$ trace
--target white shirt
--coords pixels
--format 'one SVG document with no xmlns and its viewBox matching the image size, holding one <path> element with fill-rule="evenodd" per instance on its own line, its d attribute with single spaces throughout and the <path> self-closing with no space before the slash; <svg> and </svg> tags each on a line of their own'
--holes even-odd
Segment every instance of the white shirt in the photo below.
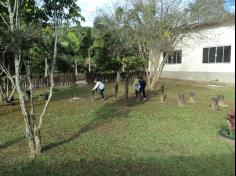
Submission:
<svg viewBox="0 0 236 176">
<path fill-rule="evenodd" d="M 96 90 L 98 88 L 101 90 L 105 88 L 105 86 L 102 82 L 98 81 L 92 90 Z"/>
</svg>

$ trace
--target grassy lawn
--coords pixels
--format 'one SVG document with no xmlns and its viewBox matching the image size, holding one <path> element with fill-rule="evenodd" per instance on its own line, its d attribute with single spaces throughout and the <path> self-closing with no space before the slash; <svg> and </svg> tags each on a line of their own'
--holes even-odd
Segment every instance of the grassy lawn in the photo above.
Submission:
<svg viewBox="0 0 236 176">
<path fill-rule="evenodd" d="M 50 105 L 46 115 L 42 133 L 44 150 L 43 154 L 34 160 L 29 160 L 28 145 L 24 135 L 24 126 L 20 111 L 18 106 L 10 107 L 0 106 L 0 176 L 10 175 L 11 176 L 21 175 L 28 176 L 55 176 L 132 176 L 233 176 L 235 171 L 235 150 L 233 145 L 219 139 L 218 134 L 221 124 L 225 122 L 224 117 L 234 106 L 234 87 L 228 86 L 223 87 L 209 88 L 203 85 L 193 84 L 189 84 L 186 82 L 166 81 L 165 85 L 166 89 L 167 99 L 166 103 L 160 103 L 160 96 L 150 96 L 148 100 L 144 102 L 136 102 L 132 94 L 128 104 L 121 98 L 116 101 L 112 95 L 113 93 L 112 85 L 107 86 L 106 93 L 108 100 L 104 102 L 93 102 L 90 93 L 91 86 L 87 87 L 80 87 L 76 89 L 76 95 L 82 98 L 76 102 L 70 102 L 70 88 L 60 88 L 56 96 Z M 226 102 L 230 107 L 223 108 L 219 111 L 215 112 L 209 111 L 210 98 L 219 94 L 224 94 Z M 197 95 L 195 104 L 188 104 L 184 107 L 178 107 L 176 96 L 179 92 L 187 94 L 193 90 Z M 42 107 L 42 102 L 38 102 L 37 113 Z M 121 97 L 124 91 L 121 89 L 119 93 Z"/>
</svg>

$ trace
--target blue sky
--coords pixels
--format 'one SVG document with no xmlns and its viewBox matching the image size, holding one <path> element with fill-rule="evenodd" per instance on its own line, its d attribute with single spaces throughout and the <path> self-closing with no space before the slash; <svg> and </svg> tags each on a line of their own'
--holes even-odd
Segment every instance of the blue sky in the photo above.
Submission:
<svg viewBox="0 0 236 176">
<path fill-rule="evenodd" d="M 86 21 L 81 23 L 82 26 L 93 26 L 93 22 L 96 15 L 96 11 L 98 8 L 102 8 L 102 7 L 106 6 L 108 7 L 112 5 L 112 2 L 115 2 L 115 0 L 77 0 L 77 3 L 81 8 L 82 15 L 84 16 Z M 227 0 L 226 6 L 225 8 L 230 11 L 235 11 L 235 1 L 233 0 Z"/>
<path fill-rule="evenodd" d="M 77 4 L 80 6 L 82 15 L 84 16 L 86 21 L 85 22 L 81 22 L 81 25 L 84 26 L 93 26 L 93 22 L 96 15 L 96 10 L 99 8 L 106 6 L 110 4 L 111 6 L 112 1 L 110 0 L 77 0 Z"/>
<path fill-rule="evenodd" d="M 226 7 L 225 8 L 231 12 L 234 12 L 235 10 L 235 0 L 227 0 Z"/>
</svg>

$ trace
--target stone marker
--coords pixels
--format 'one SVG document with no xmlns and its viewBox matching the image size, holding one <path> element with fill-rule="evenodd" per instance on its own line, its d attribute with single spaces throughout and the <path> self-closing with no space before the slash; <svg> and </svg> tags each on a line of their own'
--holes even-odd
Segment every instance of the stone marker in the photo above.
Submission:
<svg viewBox="0 0 236 176">
<path fill-rule="evenodd" d="M 211 103 L 210 108 L 212 111 L 216 111 L 219 110 L 218 102 L 218 98 L 216 97 L 212 97 L 211 99 Z"/>
<path fill-rule="evenodd" d="M 162 85 L 161 88 L 161 95 L 160 99 L 162 103 L 164 103 L 166 98 L 166 96 L 164 90 L 164 85 Z"/>
<path fill-rule="evenodd" d="M 227 107 L 227 106 L 224 101 L 224 95 L 218 95 L 218 106 L 221 107 Z"/>
<path fill-rule="evenodd" d="M 196 94 L 194 92 L 190 92 L 189 95 L 189 99 L 187 100 L 191 103 L 195 103 L 195 98 Z"/>
<path fill-rule="evenodd" d="M 92 95 L 94 103 L 96 99 L 96 94 L 95 96 L 96 90 L 92 90 Z"/>
<path fill-rule="evenodd" d="M 74 102 L 80 100 L 80 97 L 72 97 L 71 101 Z"/>
<path fill-rule="evenodd" d="M 180 94 L 176 97 L 178 97 L 178 102 L 179 106 L 183 107 L 184 106 L 186 105 L 186 102 L 184 94 Z"/>
<path fill-rule="evenodd" d="M 118 82 L 115 86 L 115 97 L 117 100 L 118 96 Z"/>
</svg>

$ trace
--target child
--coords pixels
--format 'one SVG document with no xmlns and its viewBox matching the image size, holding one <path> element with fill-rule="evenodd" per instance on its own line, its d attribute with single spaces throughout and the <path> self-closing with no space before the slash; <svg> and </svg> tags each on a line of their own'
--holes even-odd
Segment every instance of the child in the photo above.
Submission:
<svg viewBox="0 0 236 176">
<path fill-rule="evenodd" d="M 99 90 L 100 96 L 101 94 L 101 99 L 102 101 L 105 100 L 104 92 L 105 88 L 105 86 L 99 79 L 95 79 L 94 83 L 95 82 L 96 83 L 93 89 L 91 90 L 94 91 L 98 88 Z"/>
<path fill-rule="evenodd" d="M 143 100 L 146 100 L 147 98 L 145 91 L 146 83 L 144 79 L 143 80 L 143 76 L 140 76 L 139 79 L 140 88 L 140 92 L 143 97 Z"/>
<path fill-rule="evenodd" d="M 138 99 L 140 94 L 140 88 L 139 79 L 137 78 L 134 79 L 133 87 L 135 91 L 136 97 L 136 99 Z"/>
</svg>

